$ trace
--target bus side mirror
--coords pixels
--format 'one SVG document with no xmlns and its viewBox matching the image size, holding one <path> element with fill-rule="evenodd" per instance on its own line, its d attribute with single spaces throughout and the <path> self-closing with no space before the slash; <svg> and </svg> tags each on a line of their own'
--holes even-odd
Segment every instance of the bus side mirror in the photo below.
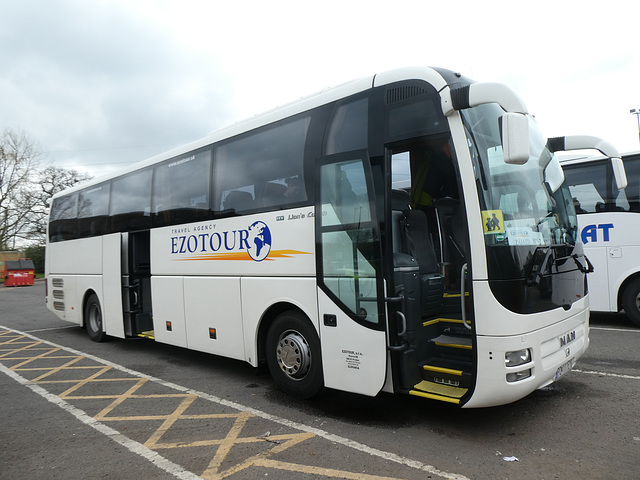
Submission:
<svg viewBox="0 0 640 480">
<path fill-rule="evenodd" d="M 529 122 L 527 116 L 523 114 L 511 112 L 506 112 L 501 118 L 501 133 L 504 162 L 510 164 L 523 165 L 529 160 L 530 152 L 529 129 Z"/>
<path fill-rule="evenodd" d="M 618 157 L 611 157 L 611 163 L 615 181 L 617 186 L 618 190 L 622 190 L 626 188 L 628 183 L 626 173 L 622 159 Z"/>
</svg>

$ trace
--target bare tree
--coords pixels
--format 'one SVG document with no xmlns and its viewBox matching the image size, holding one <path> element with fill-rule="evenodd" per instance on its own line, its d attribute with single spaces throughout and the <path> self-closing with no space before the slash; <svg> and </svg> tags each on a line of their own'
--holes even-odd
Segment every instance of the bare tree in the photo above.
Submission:
<svg viewBox="0 0 640 480">
<path fill-rule="evenodd" d="M 24 226 L 17 234 L 18 237 L 31 243 L 44 244 L 47 224 L 47 217 L 50 200 L 53 195 L 80 182 L 90 179 L 91 177 L 77 171 L 50 166 L 33 174 L 28 191 L 22 192 L 23 206 L 26 210 Z"/>
<path fill-rule="evenodd" d="M 54 194 L 81 181 L 91 178 L 76 171 L 50 166 L 43 169 L 39 168 L 41 152 L 37 144 L 24 132 L 18 132 L 5 128 L 0 136 L 0 250 L 12 249 L 17 243 L 44 244 L 45 239 L 48 204 Z"/>
<path fill-rule="evenodd" d="M 6 250 L 12 247 L 15 242 L 16 235 L 21 229 L 24 223 L 26 212 L 21 204 L 23 194 L 30 181 L 30 177 L 39 164 L 40 151 L 35 142 L 24 132 L 19 132 L 8 129 L 4 129 L 0 135 L 0 250 Z"/>
</svg>

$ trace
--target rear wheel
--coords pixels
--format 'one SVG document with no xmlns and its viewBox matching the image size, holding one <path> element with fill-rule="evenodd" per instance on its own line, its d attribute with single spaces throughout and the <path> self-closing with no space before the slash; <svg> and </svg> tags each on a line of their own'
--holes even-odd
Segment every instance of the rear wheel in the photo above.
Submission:
<svg viewBox="0 0 640 480">
<path fill-rule="evenodd" d="M 266 353 L 268 368 L 275 382 L 281 389 L 289 394 L 298 398 L 309 398 L 317 394 L 322 388 L 324 384 L 320 350 L 320 344 L 317 333 L 306 317 L 297 312 L 285 312 L 277 317 L 269 329 L 266 339 Z"/>
<path fill-rule="evenodd" d="M 640 278 L 637 278 L 629 283 L 623 292 L 622 301 L 623 307 L 627 316 L 636 326 L 640 327 Z"/>
<path fill-rule="evenodd" d="M 88 336 L 95 342 L 103 342 L 106 338 L 106 334 L 103 330 L 103 322 L 101 308 L 98 298 L 95 294 L 91 294 L 85 305 L 84 312 L 84 321 Z"/>
</svg>

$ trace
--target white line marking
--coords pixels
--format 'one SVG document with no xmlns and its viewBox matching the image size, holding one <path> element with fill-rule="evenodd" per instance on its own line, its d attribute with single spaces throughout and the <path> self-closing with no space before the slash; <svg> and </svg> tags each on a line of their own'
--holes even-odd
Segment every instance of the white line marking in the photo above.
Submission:
<svg viewBox="0 0 640 480">
<path fill-rule="evenodd" d="M 128 368 L 101 358 L 67 347 L 44 340 L 24 332 L 6 327 L 2 327 L 13 332 L 70 352 L 76 355 L 83 356 L 94 361 L 111 367 L 134 376 L 140 377 L 178 391 L 196 395 L 209 401 L 241 411 L 293 428 L 319 436 L 328 440 L 368 454 L 374 456 L 451 480 L 470 480 L 466 476 L 440 471 L 436 467 L 392 453 L 373 448 L 359 442 L 346 438 L 312 427 L 286 419 L 234 402 L 163 380 Z M 24 380 L 24 384 L 28 386 L 38 393 L 32 386 L 53 397 L 72 409 L 77 411 L 88 419 L 89 424 L 98 430 L 93 424 L 97 424 L 113 433 L 104 433 L 120 443 L 115 437 L 119 437 L 142 449 L 149 451 L 153 458 L 161 459 L 169 464 L 173 465 L 189 475 L 194 475 L 140 444 L 123 436 L 116 431 L 86 415 L 85 413 L 34 384 L 28 385 L 32 383 L 11 371 L 12 377 Z M 199 478 L 201 477 L 191 477 L 177 477 L 179 478 Z M 0 365 L 3 372 L 7 368 Z"/>
<path fill-rule="evenodd" d="M 640 376 L 636 376 L 621 374 L 610 373 L 595 371 L 588 371 L 577 369 L 573 369 L 572 371 L 574 372 L 594 375 L 614 377 L 617 378 L 629 379 L 636 380 L 640 380 Z"/>
<path fill-rule="evenodd" d="M 622 328 L 602 327 L 595 327 L 591 326 L 590 329 L 593 330 L 612 331 L 623 332 L 630 333 L 628 332 L 640 333 L 640 329 L 631 329 L 633 328 L 626 329 Z"/>
<path fill-rule="evenodd" d="M 66 326 L 54 327 L 42 329 L 29 330 L 25 333 L 35 333 L 47 331 L 52 331 L 66 329 L 76 328 L 80 328 L 80 326 L 78 325 L 70 325 Z"/>
<path fill-rule="evenodd" d="M 59 397 L 50 393 L 38 385 L 28 380 L 1 364 L 0 365 L 0 370 L 20 384 L 27 387 L 50 402 L 74 416 L 83 423 L 89 426 L 125 447 L 129 451 L 142 457 L 148 460 L 159 468 L 179 479 L 192 480 L 199 479 L 200 477 L 186 470 L 136 441 L 132 440 L 106 425 L 96 420 L 88 415 L 83 411 L 75 407 Z"/>
</svg>

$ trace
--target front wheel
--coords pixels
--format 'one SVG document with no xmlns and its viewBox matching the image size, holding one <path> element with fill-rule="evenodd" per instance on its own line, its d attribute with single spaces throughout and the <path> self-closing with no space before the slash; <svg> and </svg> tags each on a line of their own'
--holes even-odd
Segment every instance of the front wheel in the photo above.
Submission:
<svg viewBox="0 0 640 480">
<path fill-rule="evenodd" d="M 622 304 L 626 314 L 631 321 L 637 326 L 640 327 L 640 278 L 637 278 L 629 283 L 624 290 L 622 298 Z"/>
<path fill-rule="evenodd" d="M 84 321 L 88 336 L 92 340 L 96 342 L 103 342 L 106 338 L 106 334 L 103 330 L 103 321 L 100 303 L 97 296 L 95 294 L 91 294 L 85 305 L 84 312 Z"/>
<path fill-rule="evenodd" d="M 295 397 L 303 399 L 312 397 L 320 391 L 324 384 L 319 337 L 311 324 L 302 314 L 295 312 L 285 312 L 277 317 L 269 328 L 266 339 L 266 357 L 269 370 L 275 382 L 282 390 Z"/>
</svg>

